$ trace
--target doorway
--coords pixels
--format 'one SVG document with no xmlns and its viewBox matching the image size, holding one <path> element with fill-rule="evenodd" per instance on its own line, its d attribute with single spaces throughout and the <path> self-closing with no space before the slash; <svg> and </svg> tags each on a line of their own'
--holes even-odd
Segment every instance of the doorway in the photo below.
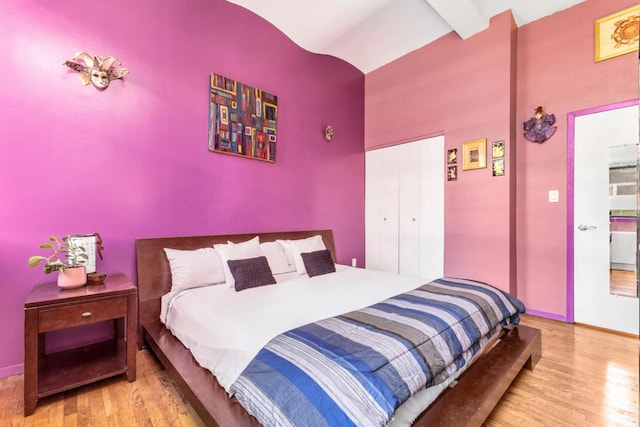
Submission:
<svg viewBox="0 0 640 427">
<path fill-rule="evenodd" d="M 638 335 L 637 262 L 637 173 L 638 145 L 638 100 L 573 112 L 568 115 L 568 178 L 567 185 L 568 201 L 567 212 L 568 272 L 568 293 L 567 320 Z M 614 270 L 627 278 L 632 272 L 635 286 L 630 297 L 611 292 L 611 281 Z"/>
</svg>

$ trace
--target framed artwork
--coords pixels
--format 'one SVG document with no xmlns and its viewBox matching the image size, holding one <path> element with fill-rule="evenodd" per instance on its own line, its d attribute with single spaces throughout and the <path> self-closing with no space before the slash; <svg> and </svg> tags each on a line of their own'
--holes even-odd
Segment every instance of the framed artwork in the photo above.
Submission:
<svg viewBox="0 0 640 427">
<path fill-rule="evenodd" d="M 597 62 L 638 50 L 639 31 L 640 23 L 640 5 L 638 5 L 604 17 L 595 21 L 595 61 Z"/>
<path fill-rule="evenodd" d="M 277 141 L 277 96 L 265 91 L 252 87 L 215 73 L 211 73 L 210 78 L 209 130 L 208 143 L 209 151 L 223 153 L 271 162 L 275 162 Z"/>
<path fill-rule="evenodd" d="M 447 181 L 456 181 L 457 179 L 457 165 L 455 166 L 448 166 L 447 171 Z"/>
<path fill-rule="evenodd" d="M 495 158 L 499 158 L 504 157 L 505 151 L 505 144 L 504 140 L 499 140 L 501 141 L 493 141 L 492 144 L 492 157 Z"/>
<path fill-rule="evenodd" d="M 494 159 L 492 162 L 492 175 L 495 176 L 503 176 L 505 173 L 505 162 L 504 158 L 499 158 L 501 159 Z"/>
<path fill-rule="evenodd" d="M 453 148 L 455 149 L 449 149 L 447 152 L 447 164 L 456 164 L 457 162 L 457 149 Z"/>
<path fill-rule="evenodd" d="M 463 143 L 462 146 L 463 166 L 463 170 L 470 170 L 483 168 L 487 168 L 486 155 L 486 138 L 484 138 Z"/>
</svg>

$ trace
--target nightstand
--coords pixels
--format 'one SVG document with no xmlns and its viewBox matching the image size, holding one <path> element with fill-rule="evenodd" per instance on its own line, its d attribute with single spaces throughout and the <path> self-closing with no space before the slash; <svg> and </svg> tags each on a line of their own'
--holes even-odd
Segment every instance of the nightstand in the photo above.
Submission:
<svg viewBox="0 0 640 427">
<path fill-rule="evenodd" d="M 113 376 L 126 373 L 128 381 L 134 381 L 136 376 L 136 335 L 137 313 L 137 288 L 124 274 L 114 274 L 108 276 L 103 284 L 86 286 L 73 289 L 60 289 L 55 282 L 38 284 L 33 288 L 24 305 L 25 314 L 24 387 L 24 416 L 32 414 L 35 410 L 38 399 L 47 396 Z M 113 338 L 107 341 L 53 353 L 47 353 L 45 349 L 45 333 L 104 321 L 112 321 L 114 328 Z"/>
</svg>

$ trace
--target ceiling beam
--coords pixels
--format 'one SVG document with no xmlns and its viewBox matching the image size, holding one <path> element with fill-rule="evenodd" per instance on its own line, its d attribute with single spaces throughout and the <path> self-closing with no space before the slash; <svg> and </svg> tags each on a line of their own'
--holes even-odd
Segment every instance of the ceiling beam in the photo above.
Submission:
<svg viewBox="0 0 640 427">
<path fill-rule="evenodd" d="M 476 0 L 425 0 L 426 3 L 431 6 L 463 40 L 489 27 L 489 17 L 484 14 L 478 5 Z"/>
</svg>

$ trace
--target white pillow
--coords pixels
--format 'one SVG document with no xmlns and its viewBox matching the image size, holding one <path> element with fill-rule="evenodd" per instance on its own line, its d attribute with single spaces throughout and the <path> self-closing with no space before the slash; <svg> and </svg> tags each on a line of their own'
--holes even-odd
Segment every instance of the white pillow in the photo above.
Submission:
<svg viewBox="0 0 640 427">
<path fill-rule="evenodd" d="M 172 285 L 171 290 L 175 291 L 208 285 L 224 283 L 226 278 L 223 268 L 222 260 L 218 254 L 213 248 L 206 247 L 194 250 L 181 250 L 164 248 L 165 253 L 169 262 L 172 278 Z"/>
<path fill-rule="evenodd" d="M 238 243 L 229 242 L 226 244 L 215 244 L 214 247 L 218 253 L 222 261 L 226 282 L 229 287 L 234 287 L 235 281 L 227 263 L 228 260 L 232 260 L 252 258 L 263 256 L 258 236 L 244 242 Z"/>
<path fill-rule="evenodd" d="M 290 265 L 285 252 L 283 246 L 277 242 L 265 242 L 260 244 L 263 253 L 266 257 L 273 274 L 280 274 L 295 271 L 295 265 Z"/>
<path fill-rule="evenodd" d="M 290 243 L 288 243 L 292 241 L 290 240 L 276 240 L 277 243 L 281 245 L 284 251 L 289 265 L 291 269 L 291 271 L 295 271 L 295 263 Z"/>
<path fill-rule="evenodd" d="M 294 240 L 289 240 L 288 243 L 289 244 L 296 268 L 297 273 L 301 275 L 306 273 L 306 269 L 301 253 L 308 253 L 326 249 L 323 241 L 321 235 L 317 235 L 306 239 Z"/>
</svg>

